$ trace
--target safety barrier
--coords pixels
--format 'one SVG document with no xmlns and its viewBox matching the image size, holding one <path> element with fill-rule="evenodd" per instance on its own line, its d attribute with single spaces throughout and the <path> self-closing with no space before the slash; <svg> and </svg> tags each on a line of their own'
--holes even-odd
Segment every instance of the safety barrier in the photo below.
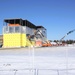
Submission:
<svg viewBox="0 0 75 75">
<path fill-rule="evenodd" d="M 11 69 L 9 70 L 0 70 L 0 75 L 75 75 L 75 69 Z"/>
</svg>

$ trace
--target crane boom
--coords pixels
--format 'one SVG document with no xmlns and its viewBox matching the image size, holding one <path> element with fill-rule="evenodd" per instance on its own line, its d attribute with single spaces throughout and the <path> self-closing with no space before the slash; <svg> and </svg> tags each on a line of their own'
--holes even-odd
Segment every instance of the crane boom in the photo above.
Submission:
<svg viewBox="0 0 75 75">
<path fill-rule="evenodd" d="M 66 35 L 61 38 L 60 41 L 61 41 L 68 35 L 75 31 L 75 29 L 70 31 L 66 34 Z"/>
</svg>

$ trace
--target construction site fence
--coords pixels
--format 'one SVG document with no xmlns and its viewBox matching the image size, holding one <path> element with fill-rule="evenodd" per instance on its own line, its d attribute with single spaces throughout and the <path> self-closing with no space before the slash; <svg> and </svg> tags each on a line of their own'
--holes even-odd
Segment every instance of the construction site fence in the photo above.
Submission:
<svg viewBox="0 0 75 75">
<path fill-rule="evenodd" d="M 11 69 L 9 70 L 0 70 L 0 75 L 75 75 L 75 69 Z"/>
</svg>

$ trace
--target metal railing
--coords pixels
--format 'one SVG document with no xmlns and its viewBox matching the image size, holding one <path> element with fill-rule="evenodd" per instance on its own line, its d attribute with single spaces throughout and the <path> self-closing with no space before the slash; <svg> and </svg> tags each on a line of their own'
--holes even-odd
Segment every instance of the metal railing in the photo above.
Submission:
<svg viewBox="0 0 75 75">
<path fill-rule="evenodd" d="M 75 69 L 33 69 L 35 70 L 31 69 L 12 69 L 8 70 L 0 70 L 0 75 L 67 75 L 66 73 L 68 70 L 68 75 L 75 75 Z"/>
</svg>

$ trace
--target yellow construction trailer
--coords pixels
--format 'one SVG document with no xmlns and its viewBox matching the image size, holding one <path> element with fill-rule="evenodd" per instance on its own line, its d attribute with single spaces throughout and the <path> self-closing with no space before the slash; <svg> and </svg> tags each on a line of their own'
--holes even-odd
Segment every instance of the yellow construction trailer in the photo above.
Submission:
<svg viewBox="0 0 75 75">
<path fill-rule="evenodd" d="M 4 20 L 5 24 L 3 27 L 3 46 L 4 48 L 11 47 L 24 47 L 33 45 L 36 43 L 34 41 L 30 41 L 27 36 L 27 34 L 32 35 L 34 35 L 33 30 L 35 30 L 36 26 L 35 28 L 35 25 L 31 24 L 29 21 L 20 19 L 6 19 Z M 35 43 L 32 43 L 33 42 Z"/>
</svg>

